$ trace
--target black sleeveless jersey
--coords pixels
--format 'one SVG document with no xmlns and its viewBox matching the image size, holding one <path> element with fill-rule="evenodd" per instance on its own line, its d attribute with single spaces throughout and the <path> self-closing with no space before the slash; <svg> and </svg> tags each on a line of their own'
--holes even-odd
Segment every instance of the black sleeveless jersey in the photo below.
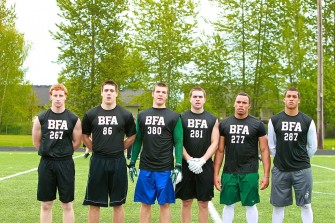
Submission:
<svg viewBox="0 0 335 223">
<path fill-rule="evenodd" d="M 167 108 L 150 108 L 139 113 L 138 116 L 138 120 L 137 120 L 142 137 L 143 147 L 140 157 L 140 164 L 139 168 L 142 169 L 152 171 L 161 171 L 172 170 L 174 167 L 173 151 L 174 143 L 174 130 L 180 116 L 179 114 Z"/>
<path fill-rule="evenodd" d="M 310 158 L 309 158 L 306 146 L 307 146 L 307 136 L 308 132 L 312 119 L 300 111 L 296 116 L 289 116 L 283 111 L 271 117 L 271 120 L 276 137 L 276 153 L 274 159 L 274 164 L 279 170 L 284 171 L 295 171 L 305 169 L 310 167 Z"/>
<path fill-rule="evenodd" d="M 124 138 L 125 134 L 128 137 L 136 134 L 135 124 L 134 119 L 131 112 L 117 105 L 114 109 L 110 110 L 104 110 L 100 105 L 96 107 L 87 111 L 83 118 L 82 125 L 82 133 L 88 135 L 92 135 L 92 151 L 97 154 L 110 155 L 112 156 L 118 154 L 124 150 Z"/>
<path fill-rule="evenodd" d="M 259 120 L 254 117 L 250 115 L 244 119 L 238 119 L 233 116 L 229 117 L 221 122 L 219 126 L 220 136 L 224 136 L 225 140 L 225 159 L 223 171 L 226 173 L 241 174 L 258 172 L 258 153 L 259 137 L 266 136 L 266 130 L 264 124 Z"/>
<path fill-rule="evenodd" d="M 78 117 L 70 111 L 66 109 L 61 113 L 55 113 L 50 109 L 38 115 L 38 117 L 41 127 L 41 142 L 40 147 L 38 153 L 41 156 L 46 157 L 59 158 L 72 156 L 74 151 L 72 137 L 73 130 L 78 120 Z"/>
<path fill-rule="evenodd" d="M 202 157 L 207 151 L 207 150 L 211 144 L 212 131 L 217 119 L 214 115 L 206 111 L 200 114 L 193 113 L 190 109 L 181 115 L 183 130 L 183 145 L 187 152 L 191 157 L 198 158 Z"/>
</svg>

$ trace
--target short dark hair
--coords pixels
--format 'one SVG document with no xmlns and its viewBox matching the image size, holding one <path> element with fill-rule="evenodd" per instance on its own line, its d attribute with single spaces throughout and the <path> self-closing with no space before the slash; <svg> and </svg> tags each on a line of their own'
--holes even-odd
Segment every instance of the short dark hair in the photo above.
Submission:
<svg viewBox="0 0 335 223">
<path fill-rule="evenodd" d="M 103 91 L 104 86 L 107 85 L 111 85 L 115 87 L 115 91 L 117 92 L 118 90 L 118 86 L 115 82 L 111 80 L 106 80 L 108 81 L 103 82 L 101 86 L 101 91 Z"/>
<path fill-rule="evenodd" d="M 285 91 L 284 95 L 284 99 L 285 98 L 288 91 L 296 91 L 298 96 L 298 98 L 300 98 L 300 94 L 297 88 L 295 87 L 290 87 L 289 89 Z"/>
<path fill-rule="evenodd" d="M 236 101 L 237 96 L 240 96 L 238 95 L 243 96 L 244 96 L 248 97 L 249 103 L 250 105 L 251 100 L 250 96 L 246 93 L 245 92 L 241 92 L 237 94 L 235 98 Z"/>
</svg>

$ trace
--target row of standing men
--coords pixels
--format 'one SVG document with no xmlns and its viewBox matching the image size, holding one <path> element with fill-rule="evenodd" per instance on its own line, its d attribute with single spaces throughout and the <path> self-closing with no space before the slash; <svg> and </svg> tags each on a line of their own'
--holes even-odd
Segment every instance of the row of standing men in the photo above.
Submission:
<svg viewBox="0 0 335 223">
<path fill-rule="evenodd" d="M 258 222 L 258 212 L 256 204 L 260 202 L 259 189 L 264 190 L 269 186 L 271 161 L 270 153 L 274 156 L 270 202 L 273 206 L 272 222 L 278 223 L 284 220 L 284 207 L 293 204 L 292 187 L 295 192 L 296 204 L 301 207 L 301 218 L 304 223 L 313 222 L 313 214 L 311 206 L 312 178 L 310 159 L 316 151 L 316 128 L 313 120 L 299 110 L 300 94 L 296 88 L 289 88 L 284 95 L 284 110 L 270 118 L 268 125 L 268 135 L 264 123 L 249 114 L 250 98 L 248 94 L 242 92 L 236 95 L 234 104 L 235 114 L 219 123 L 216 117 L 204 109 L 207 94 L 202 87 L 193 87 L 189 93 L 191 109 L 180 115 L 165 106 L 168 95 L 168 85 L 159 82 L 152 89 L 153 106 L 139 113 L 135 122 L 131 113 L 117 104 L 118 86 L 114 81 L 104 81 L 101 87 L 102 103 L 86 112 L 81 122 L 79 118 L 65 107 L 65 102 L 68 92 L 63 84 L 55 84 L 50 89 L 51 108 L 37 116 L 34 121 L 32 133 L 33 142 L 41 157 L 38 169 L 38 178 L 37 199 L 41 201 L 40 222 L 52 222 L 52 207 L 58 191 L 63 210 L 63 222 L 74 222 L 75 218 L 73 209 L 75 169 L 72 157 L 74 148 L 79 148 L 81 141 L 94 153 L 91 158 L 86 191 L 83 205 L 88 205 L 88 222 L 100 222 L 100 207 L 113 207 L 113 222 L 125 222 L 123 205 L 126 201 L 128 185 L 127 167 L 132 182 L 138 177 L 135 188 L 134 201 L 141 203 L 139 222 L 151 222 L 151 207 L 157 200 L 160 212 L 159 222 L 171 222 L 170 204 L 177 198 L 182 200 L 181 216 L 182 222 L 191 222 L 191 214 L 193 199 L 198 200 L 198 222 L 208 222 L 208 204 L 214 196 L 214 187 L 220 191 L 220 204 L 224 205 L 221 221 L 225 223 L 233 222 L 235 203 L 240 201 L 246 209 L 246 218 L 249 223 Z M 123 151 L 133 145 L 130 162 L 127 166 Z M 259 150 L 263 167 L 263 177 L 258 176 Z M 136 163 L 140 153 L 139 174 L 137 174 Z M 221 178 L 219 174 L 224 159 Z"/>
</svg>

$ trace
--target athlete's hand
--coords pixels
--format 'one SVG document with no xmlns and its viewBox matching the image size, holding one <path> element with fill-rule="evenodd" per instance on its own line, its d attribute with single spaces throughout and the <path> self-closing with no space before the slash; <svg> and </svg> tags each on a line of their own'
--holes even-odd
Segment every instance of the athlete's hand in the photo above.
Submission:
<svg viewBox="0 0 335 223">
<path fill-rule="evenodd" d="M 188 161 L 187 159 L 188 167 L 189 169 L 196 174 L 198 174 L 202 172 L 202 168 L 200 169 L 197 168 L 197 164 L 196 163 L 198 162 L 199 158 L 195 158 L 191 157 Z"/>
<path fill-rule="evenodd" d="M 136 176 L 137 178 L 138 174 L 137 176 L 137 171 L 135 166 L 135 162 L 131 161 L 129 165 L 126 166 L 129 168 L 129 176 L 132 182 L 134 183 L 134 176 Z"/>
<path fill-rule="evenodd" d="M 177 163 L 175 166 L 174 170 L 171 171 L 171 175 L 170 176 L 174 185 L 179 184 L 177 183 L 181 182 L 182 178 L 182 173 L 181 171 L 182 165 Z"/>
<path fill-rule="evenodd" d="M 263 190 L 267 188 L 269 184 L 269 177 L 266 177 L 266 176 L 262 178 L 260 182 L 260 190 Z"/>
<path fill-rule="evenodd" d="M 203 172 L 202 167 L 206 162 L 207 161 L 203 158 L 192 158 L 189 163 L 189 169 L 196 174 L 199 174 Z"/>
<path fill-rule="evenodd" d="M 221 192 L 222 190 L 222 185 L 220 177 L 216 176 L 214 176 L 214 184 L 216 189 Z"/>
</svg>

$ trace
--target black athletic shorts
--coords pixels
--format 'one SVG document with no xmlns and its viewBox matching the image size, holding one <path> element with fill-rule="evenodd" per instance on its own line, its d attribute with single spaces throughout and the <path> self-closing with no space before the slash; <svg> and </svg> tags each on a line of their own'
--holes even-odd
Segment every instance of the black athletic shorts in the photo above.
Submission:
<svg viewBox="0 0 335 223">
<path fill-rule="evenodd" d="M 114 206 L 118 206 L 124 204 L 126 201 L 127 192 L 128 188 L 128 182 L 126 160 L 123 152 L 115 157 L 106 157 L 102 155 L 93 154 L 93 155 L 90 161 L 90 166 L 87 185 L 86 192 L 84 200 L 83 205 L 87 205 L 103 207 Z M 111 199 L 108 203 L 108 196 Z"/>
<path fill-rule="evenodd" d="M 214 194 L 213 163 L 212 161 L 208 161 L 202 166 L 203 172 L 199 174 L 196 174 L 189 170 L 187 162 L 183 158 L 182 169 L 182 175 L 183 177 L 181 182 L 176 185 L 176 198 L 183 200 L 196 199 L 199 201 L 211 201 L 214 196 Z"/>
<path fill-rule="evenodd" d="M 59 196 L 59 200 L 64 203 L 72 202 L 74 199 L 75 177 L 75 169 L 74 162 L 72 157 L 68 157 L 61 160 L 51 158 L 41 157 L 40 162 L 38 168 L 38 179 L 37 200 L 42 201 L 52 201 L 56 199 L 56 194 L 58 189 Z"/>
</svg>

